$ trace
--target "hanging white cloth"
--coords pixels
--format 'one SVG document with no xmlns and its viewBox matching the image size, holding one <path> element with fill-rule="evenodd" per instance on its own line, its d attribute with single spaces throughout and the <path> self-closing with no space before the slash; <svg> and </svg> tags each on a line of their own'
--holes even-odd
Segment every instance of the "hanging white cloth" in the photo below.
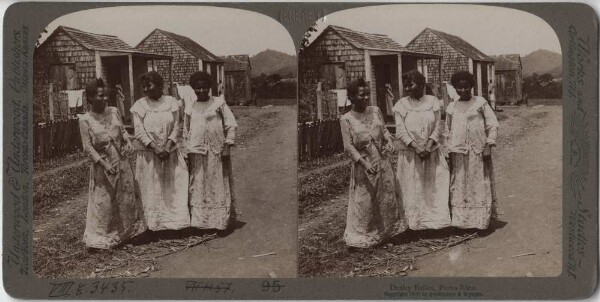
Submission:
<svg viewBox="0 0 600 302">
<path fill-rule="evenodd" d="M 68 90 L 64 91 L 67 95 L 68 102 L 69 108 L 75 108 L 79 107 L 83 105 L 83 94 L 85 90 L 81 89 L 83 90 Z"/>
<path fill-rule="evenodd" d="M 445 83 L 448 95 L 451 99 L 455 101 L 459 99 L 460 97 L 457 93 L 454 87 L 448 82 L 446 83 Z"/>
<path fill-rule="evenodd" d="M 194 101 L 195 102 L 197 97 L 196 96 L 195 92 L 190 85 L 183 85 L 177 84 L 177 92 L 180 98 L 184 100 L 184 101 L 185 108 L 190 108 Z"/>
</svg>

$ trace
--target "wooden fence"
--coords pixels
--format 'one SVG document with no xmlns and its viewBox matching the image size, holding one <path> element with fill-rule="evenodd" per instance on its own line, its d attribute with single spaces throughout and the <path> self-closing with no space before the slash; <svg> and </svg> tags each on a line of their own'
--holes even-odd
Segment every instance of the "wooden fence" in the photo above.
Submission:
<svg viewBox="0 0 600 302">
<path fill-rule="evenodd" d="M 34 127 L 34 161 L 37 162 L 44 160 L 66 155 L 78 151 L 82 149 L 78 120 L 79 119 L 68 119 L 37 124 Z"/>
<path fill-rule="evenodd" d="M 310 160 L 327 156 L 337 153 L 343 152 L 343 144 L 339 120 L 324 120 L 320 121 L 303 123 L 298 126 L 298 153 L 300 161 L 310 161 Z"/>
</svg>

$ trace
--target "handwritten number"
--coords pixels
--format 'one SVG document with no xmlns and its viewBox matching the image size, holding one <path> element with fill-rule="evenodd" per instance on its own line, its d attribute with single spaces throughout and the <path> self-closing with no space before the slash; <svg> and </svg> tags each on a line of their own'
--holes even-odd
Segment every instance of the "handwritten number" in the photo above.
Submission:
<svg viewBox="0 0 600 302">
<path fill-rule="evenodd" d="M 126 284 L 131 283 L 133 283 L 133 281 L 125 281 L 127 282 L 123 282 L 121 286 L 122 289 L 121 292 L 122 293 L 126 290 L 127 286 L 126 288 Z"/>
<path fill-rule="evenodd" d="M 79 296 L 83 294 L 83 289 L 85 286 L 85 284 L 80 283 L 77 288 L 76 295 L 77 296 Z"/>
<path fill-rule="evenodd" d="M 111 290 L 111 293 L 115 293 L 118 289 L 118 283 L 120 282 L 113 282 L 113 290 Z"/>
<path fill-rule="evenodd" d="M 97 281 L 93 282 L 94 289 L 93 287 L 93 290 L 89 293 L 91 294 L 95 294 L 98 289 L 99 281 Z"/>
<path fill-rule="evenodd" d="M 101 290 L 102 288 L 101 293 L 105 293 L 103 292 L 108 288 L 109 284 L 110 283 L 104 283 L 104 281 L 101 288 Z"/>
<path fill-rule="evenodd" d="M 265 292 L 271 291 L 271 292 L 275 293 L 280 292 L 285 285 L 280 284 L 280 281 L 278 280 L 274 280 L 272 283 L 268 280 L 266 280 L 262 282 L 262 291 Z"/>
</svg>

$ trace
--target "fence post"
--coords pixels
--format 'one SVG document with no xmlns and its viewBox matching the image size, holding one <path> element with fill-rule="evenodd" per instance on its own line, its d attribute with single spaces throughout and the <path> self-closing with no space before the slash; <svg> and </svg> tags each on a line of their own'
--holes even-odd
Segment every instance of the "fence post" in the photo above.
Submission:
<svg viewBox="0 0 600 302">
<path fill-rule="evenodd" d="M 322 99 L 323 95 L 322 88 L 322 82 L 319 82 L 317 85 L 316 95 L 317 97 L 317 118 L 318 120 L 322 120 L 322 114 L 323 116 L 322 107 Z"/>
<path fill-rule="evenodd" d="M 54 107 L 53 109 L 54 101 L 54 84 L 50 82 L 48 92 L 49 111 L 49 120 L 52 121 L 54 120 Z"/>
</svg>

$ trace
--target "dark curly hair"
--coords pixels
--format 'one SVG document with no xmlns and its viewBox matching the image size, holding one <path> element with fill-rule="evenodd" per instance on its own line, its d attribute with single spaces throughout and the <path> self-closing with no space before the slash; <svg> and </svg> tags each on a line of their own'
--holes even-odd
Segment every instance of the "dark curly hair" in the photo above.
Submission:
<svg viewBox="0 0 600 302">
<path fill-rule="evenodd" d="M 471 88 L 475 86 L 475 81 L 474 77 L 470 72 L 466 71 L 461 71 L 454 73 L 451 78 L 451 82 L 452 86 L 456 86 L 460 81 L 466 81 L 470 84 Z"/>
<path fill-rule="evenodd" d="M 363 78 L 358 78 L 358 79 L 351 82 L 347 87 L 347 95 L 350 100 L 353 100 L 354 96 L 358 93 L 359 87 L 367 87 L 368 89 L 368 85 L 366 82 Z"/>
<path fill-rule="evenodd" d="M 85 91 L 87 99 L 89 100 L 96 96 L 97 94 L 97 89 L 100 88 L 104 88 L 106 89 L 108 87 L 104 80 L 100 78 L 92 80 L 86 84 Z"/>
<path fill-rule="evenodd" d="M 194 87 L 198 82 L 198 81 L 202 81 L 209 85 L 209 87 L 213 87 L 213 80 L 211 76 L 211 75 L 206 72 L 202 71 L 197 71 L 190 75 L 189 82 L 190 86 Z"/>
<path fill-rule="evenodd" d="M 158 72 L 154 71 L 150 71 L 145 73 L 140 76 L 140 82 L 142 83 L 149 82 L 153 83 L 161 90 L 163 89 L 164 85 L 164 80 L 163 78 Z"/>
<path fill-rule="evenodd" d="M 424 87 L 426 83 L 426 80 L 424 76 L 417 70 L 410 70 L 402 75 L 402 80 L 403 84 L 404 84 L 410 81 L 422 87 Z"/>
</svg>

